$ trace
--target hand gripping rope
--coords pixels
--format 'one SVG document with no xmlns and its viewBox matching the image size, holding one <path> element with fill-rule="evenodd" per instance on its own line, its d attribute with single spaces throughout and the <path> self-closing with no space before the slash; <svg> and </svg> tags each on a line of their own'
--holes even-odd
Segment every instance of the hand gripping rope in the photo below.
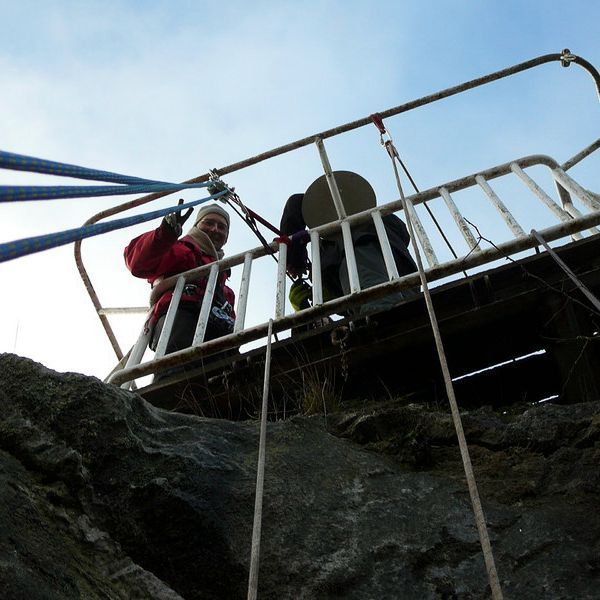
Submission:
<svg viewBox="0 0 600 600">
<path fill-rule="evenodd" d="M 399 157 L 390 134 L 386 130 L 381 118 L 375 117 L 374 122 L 380 132 L 381 142 L 390 157 L 406 220 L 416 261 L 434 337 L 439 360 L 451 409 L 453 421 L 458 439 L 460 451 L 476 522 L 492 595 L 493 600 L 502 600 L 503 596 L 498 577 L 488 532 L 475 478 L 459 411 L 440 333 L 439 328 L 425 274 L 408 207 L 410 200 L 406 199 L 404 195 L 396 162 Z"/>
</svg>

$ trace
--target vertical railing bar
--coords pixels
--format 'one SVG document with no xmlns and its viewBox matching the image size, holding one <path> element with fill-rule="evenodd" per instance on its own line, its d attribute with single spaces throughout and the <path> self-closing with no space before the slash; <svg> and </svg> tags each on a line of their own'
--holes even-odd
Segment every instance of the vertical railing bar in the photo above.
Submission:
<svg viewBox="0 0 600 600">
<path fill-rule="evenodd" d="M 380 211 L 378 210 L 371 213 L 372 218 L 375 226 L 382 252 L 388 275 L 390 281 L 399 278 L 397 267 L 393 255 L 392 250 L 382 217 Z"/>
<path fill-rule="evenodd" d="M 560 221 L 565 222 L 572 220 L 572 216 L 547 194 L 517 163 L 513 162 L 510 166 L 513 173 L 516 174 L 523 183 L 543 202 Z M 573 240 L 578 240 L 584 237 L 579 233 L 575 233 L 571 235 Z"/>
<path fill-rule="evenodd" d="M 247 308 L 247 304 L 249 293 L 249 288 L 252 262 L 253 256 L 251 252 L 247 252 L 244 257 L 244 264 L 241 278 L 240 287 L 236 313 L 236 318 L 234 326 L 234 332 L 242 331 L 244 327 Z"/>
<path fill-rule="evenodd" d="M 407 209 L 420 245 L 423 250 L 429 266 L 434 266 L 440 263 L 423 225 L 412 202 L 408 198 L 407 205 Z"/>
<path fill-rule="evenodd" d="M 285 316 L 286 284 L 287 245 L 284 243 L 279 243 L 279 250 L 277 274 L 275 312 L 275 320 Z"/>
<path fill-rule="evenodd" d="M 551 172 L 555 180 L 571 194 L 579 197 L 582 202 L 588 206 L 591 210 L 596 211 L 600 210 L 600 202 L 594 198 L 582 187 L 576 182 L 560 168 L 551 169 Z"/>
<path fill-rule="evenodd" d="M 152 311 L 150 311 L 145 323 L 135 344 L 131 351 L 131 352 L 124 367 L 126 369 L 140 364 L 149 342 L 152 332 L 150 328 L 146 327 L 146 323 L 147 323 Z M 120 387 L 124 389 L 129 389 L 134 381 L 129 381 L 122 384 Z"/>
<path fill-rule="evenodd" d="M 317 146 L 319 153 L 326 178 L 338 217 L 338 219 L 342 219 L 347 216 L 335 178 L 324 145 L 322 138 L 316 138 L 315 142 Z"/>
<path fill-rule="evenodd" d="M 476 182 L 485 193 L 498 211 L 500 215 L 508 226 L 512 233 L 517 238 L 526 236 L 525 232 L 505 205 L 482 175 L 477 175 L 475 178 Z"/>
<path fill-rule="evenodd" d="M 344 219 L 347 215 L 341 197 L 322 138 L 317 137 L 315 140 L 319 153 L 324 171 L 337 214 L 339 219 Z M 357 268 L 350 225 L 346 222 L 342 222 L 341 225 L 343 241 L 348 269 L 349 278 L 351 293 L 360 291 L 360 285 Z"/>
<path fill-rule="evenodd" d="M 571 201 L 564 204 L 565 211 L 569 213 L 574 219 L 582 218 L 584 215 L 573 205 Z M 600 231 L 596 227 L 592 227 L 587 230 L 592 234 L 596 234 L 600 233 Z M 579 234 L 572 234 L 572 236 L 577 235 L 581 235 Z M 557 186 L 561 186 L 557 182 Z"/>
<path fill-rule="evenodd" d="M 173 293 L 165 318 L 155 353 L 154 359 L 160 358 L 164 356 L 171 333 L 182 294 L 185 284 L 185 278 L 181 275 L 177 280 Z"/>
<path fill-rule="evenodd" d="M 445 187 L 440 187 L 438 191 L 443 199 L 451 215 L 458 227 L 470 250 L 477 252 L 481 251 L 477 240 L 471 231 L 466 221 L 460 212 L 451 195 Z"/>
<path fill-rule="evenodd" d="M 564 222 L 570 221 L 571 219 L 570 215 L 554 200 L 514 161 L 510 166 L 512 172 L 517 175 L 522 182 L 547 206 L 557 218 Z"/>
<path fill-rule="evenodd" d="M 315 231 L 310 231 L 311 245 L 312 278 L 313 288 L 313 306 L 315 306 L 323 304 L 323 292 L 321 270 L 320 243 L 320 238 L 319 233 Z"/>
<path fill-rule="evenodd" d="M 353 293 L 360 291 L 360 283 L 354 249 L 350 224 L 346 221 L 342 221 L 341 225 L 344 247 L 345 254 L 350 286 L 350 292 Z"/>
<path fill-rule="evenodd" d="M 211 310 L 219 273 L 219 266 L 218 262 L 214 262 L 211 266 L 203 297 L 202 303 L 193 340 L 191 345 L 194 347 L 200 345 L 204 340 Z"/>
<path fill-rule="evenodd" d="M 575 219 L 580 218 L 584 216 L 582 212 L 577 209 L 574 205 L 571 197 L 568 191 L 554 178 L 554 183 L 561 198 L 563 205 L 564 210 Z M 599 229 L 595 227 L 590 227 L 588 230 L 592 235 L 600 233 Z M 574 236 L 575 234 L 571 234 Z"/>
</svg>

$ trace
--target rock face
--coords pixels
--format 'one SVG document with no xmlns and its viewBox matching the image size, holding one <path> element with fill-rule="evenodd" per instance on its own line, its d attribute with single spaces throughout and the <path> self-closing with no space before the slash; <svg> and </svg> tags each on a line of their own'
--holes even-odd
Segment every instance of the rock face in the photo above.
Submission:
<svg viewBox="0 0 600 600">
<path fill-rule="evenodd" d="M 0 364 L 0 597 L 10 600 L 122 598 L 159 599 L 237 599 L 245 597 L 250 554 L 259 423 L 204 419 L 157 410 L 138 396 L 81 375 L 55 373 L 31 361 L 11 355 L 1 355 Z M 479 599 L 490 595 L 452 423 L 447 412 L 390 401 L 328 416 L 299 417 L 269 424 L 259 587 L 260 599 Z M 462 415 L 505 598 L 534 599 L 598 598 L 600 586 L 599 515 L 600 402 L 566 406 L 542 405 L 514 415 L 499 415 L 485 408 Z"/>
</svg>

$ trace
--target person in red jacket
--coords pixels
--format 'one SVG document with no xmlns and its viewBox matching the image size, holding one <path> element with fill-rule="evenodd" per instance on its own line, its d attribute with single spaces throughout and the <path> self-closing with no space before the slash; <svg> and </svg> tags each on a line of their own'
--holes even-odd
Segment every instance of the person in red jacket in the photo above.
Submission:
<svg viewBox="0 0 600 600">
<path fill-rule="evenodd" d="M 193 226 L 181 240 L 182 226 L 189 217 L 193 208 L 184 215 L 176 212 L 166 216 L 156 230 L 138 236 L 129 243 L 124 252 L 125 263 L 134 276 L 147 279 L 152 287 L 150 303 L 153 308 L 147 325 L 153 329 L 149 348 L 156 349 L 174 287 L 174 283 L 167 278 L 222 258 L 224 254 L 222 248 L 228 239 L 230 220 L 228 214 L 218 203 L 200 207 Z M 207 282 L 207 273 L 200 279 L 186 283 L 166 351 L 168 353 L 191 346 Z M 225 283 L 230 274 L 228 270 L 219 274 L 204 341 L 232 333 L 235 319 L 234 305 L 235 293 Z"/>
</svg>

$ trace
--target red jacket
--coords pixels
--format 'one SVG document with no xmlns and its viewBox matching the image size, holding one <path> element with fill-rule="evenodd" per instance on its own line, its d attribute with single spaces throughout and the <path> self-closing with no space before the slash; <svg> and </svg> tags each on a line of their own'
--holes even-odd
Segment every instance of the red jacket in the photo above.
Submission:
<svg viewBox="0 0 600 600">
<path fill-rule="evenodd" d="M 188 236 L 178 239 L 166 228 L 160 227 L 155 230 L 141 235 L 132 240 L 125 249 L 124 254 L 126 265 L 134 276 L 147 279 L 151 285 L 159 278 L 165 278 L 213 262 L 214 258 L 204 252 L 192 237 Z M 205 277 L 184 288 L 181 302 L 196 303 L 202 303 L 207 281 Z M 172 290 L 167 290 L 154 305 L 150 321 L 153 323 L 167 311 L 172 294 Z M 225 284 L 229 272 L 221 272 L 218 279 L 218 284 L 222 289 L 225 300 L 231 305 L 231 317 L 236 318 L 233 310 L 235 295 L 232 289 Z"/>
</svg>

